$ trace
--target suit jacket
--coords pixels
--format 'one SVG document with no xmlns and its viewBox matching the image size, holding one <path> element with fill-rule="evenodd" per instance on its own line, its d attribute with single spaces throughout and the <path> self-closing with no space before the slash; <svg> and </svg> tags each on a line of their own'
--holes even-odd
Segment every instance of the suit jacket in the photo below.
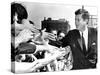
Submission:
<svg viewBox="0 0 100 75">
<path fill-rule="evenodd" d="M 92 68 L 96 67 L 97 57 L 97 33 L 96 29 L 92 28 L 88 28 L 88 49 L 86 53 L 84 54 L 80 44 L 80 35 L 79 30 L 76 29 L 74 30 L 69 31 L 68 33 L 62 41 L 63 43 L 62 42 L 62 47 L 65 47 L 69 45 L 71 48 L 73 59 L 73 69 L 83 69 Z"/>
</svg>

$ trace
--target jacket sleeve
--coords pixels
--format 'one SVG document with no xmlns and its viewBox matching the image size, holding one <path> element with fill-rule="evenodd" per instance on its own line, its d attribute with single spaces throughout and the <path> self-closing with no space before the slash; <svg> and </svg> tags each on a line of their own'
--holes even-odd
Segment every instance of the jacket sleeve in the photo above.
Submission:
<svg viewBox="0 0 100 75">
<path fill-rule="evenodd" d="M 69 45 L 69 47 L 72 40 L 70 39 L 72 39 L 72 35 L 70 31 L 69 31 L 67 35 L 61 40 L 62 44 L 62 47 L 65 47 Z"/>
<path fill-rule="evenodd" d="M 15 53 L 20 54 L 27 54 L 34 53 L 36 50 L 36 46 L 28 43 L 21 43 L 17 49 L 17 52 Z"/>
</svg>

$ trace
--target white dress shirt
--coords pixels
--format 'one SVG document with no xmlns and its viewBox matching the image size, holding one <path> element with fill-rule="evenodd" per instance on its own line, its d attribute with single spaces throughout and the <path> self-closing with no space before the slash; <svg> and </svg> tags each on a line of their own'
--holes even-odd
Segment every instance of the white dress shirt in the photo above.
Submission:
<svg viewBox="0 0 100 75">
<path fill-rule="evenodd" d="M 85 41 L 86 51 L 88 48 L 88 30 L 87 26 L 84 32 L 83 31 L 83 36 Z M 80 34 L 82 37 L 82 32 L 80 30 Z"/>
</svg>

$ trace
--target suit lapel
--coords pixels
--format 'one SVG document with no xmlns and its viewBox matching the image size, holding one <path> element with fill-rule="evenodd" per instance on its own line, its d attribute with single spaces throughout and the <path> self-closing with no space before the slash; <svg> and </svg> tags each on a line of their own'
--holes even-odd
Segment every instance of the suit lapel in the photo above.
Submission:
<svg viewBox="0 0 100 75">
<path fill-rule="evenodd" d="M 82 45 L 82 41 L 80 35 L 79 30 L 77 30 L 77 39 L 76 44 L 78 48 L 79 46 L 80 50 L 81 52 L 83 48 Z"/>
<path fill-rule="evenodd" d="M 82 41 L 79 37 L 78 39 L 78 43 L 81 48 L 82 49 L 83 49 L 82 45 Z"/>
</svg>

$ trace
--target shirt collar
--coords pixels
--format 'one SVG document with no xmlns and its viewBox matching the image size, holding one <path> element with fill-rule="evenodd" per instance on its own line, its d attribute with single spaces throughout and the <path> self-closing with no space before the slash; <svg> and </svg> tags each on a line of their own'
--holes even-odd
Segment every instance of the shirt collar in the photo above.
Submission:
<svg viewBox="0 0 100 75">
<path fill-rule="evenodd" d="M 83 32 L 79 31 L 81 36 L 82 36 L 82 32 L 84 37 L 85 34 L 88 34 L 88 28 L 86 26 L 86 28 Z"/>
</svg>

